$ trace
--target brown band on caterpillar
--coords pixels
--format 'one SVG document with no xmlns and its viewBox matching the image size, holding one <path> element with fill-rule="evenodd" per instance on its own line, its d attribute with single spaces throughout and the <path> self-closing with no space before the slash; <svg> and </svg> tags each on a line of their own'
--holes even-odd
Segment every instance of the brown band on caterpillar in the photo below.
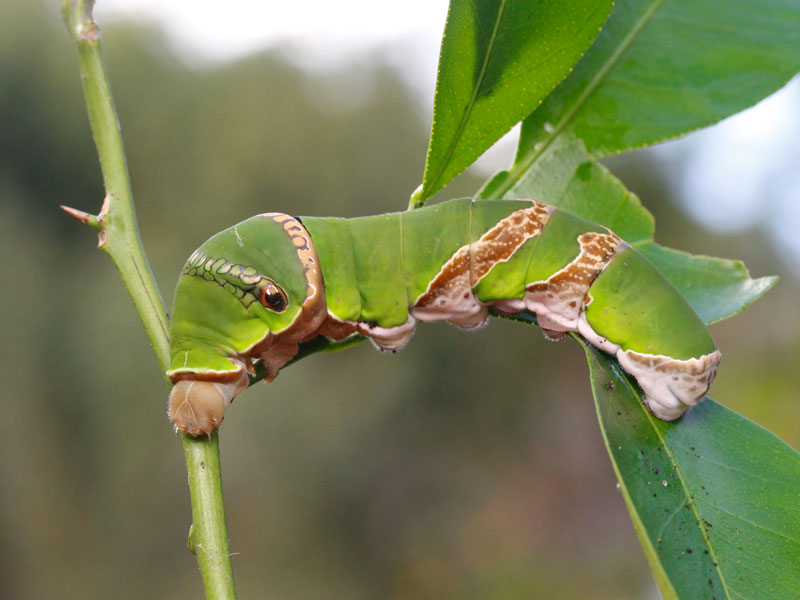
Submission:
<svg viewBox="0 0 800 600">
<path fill-rule="evenodd" d="M 445 320 L 462 327 L 473 328 L 482 325 L 486 319 L 489 310 L 475 298 L 472 290 L 491 270 L 497 263 L 507 261 L 529 239 L 541 233 L 553 208 L 530 199 L 532 206 L 514 212 L 486 232 L 476 241 L 461 247 L 443 266 L 437 275 L 430 283 L 425 292 L 418 297 L 413 306 L 413 316 L 421 320 L 441 320 L 443 314 L 448 315 Z"/>
<path fill-rule="evenodd" d="M 580 253 L 571 262 L 544 281 L 534 282 L 527 286 L 525 297 L 526 308 L 537 314 L 538 324 L 554 338 L 558 338 L 558 332 L 578 331 L 578 321 L 584 307 L 590 303 L 589 289 L 594 281 L 621 249 L 626 248 L 627 244 L 611 231 L 606 233 L 590 232 L 578 236 L 577 240 L 580 246 Z"/>
<path fill-rule="evenodd" d="M 249 357 L 262 360 L 266 368 L 265 381 L 272 381 L 277 375 L 281 368 L 293 358 L 299 350 L 298 343 L 315 335 L 327 316 L 327 311 L 322 274 L 317 253 L 310 235 L 300 221 L 294 217 L 281 213 L 266 213 L 259 215 L 271 219 L 281 226 L 289 237 L 296 251 L 306 279 L 307 289 L 306 297 L 301 306 L 301 310 L 296 319 L 288 328 L 276 334 L 271 333 L 251 350 Z"/>
</svg>

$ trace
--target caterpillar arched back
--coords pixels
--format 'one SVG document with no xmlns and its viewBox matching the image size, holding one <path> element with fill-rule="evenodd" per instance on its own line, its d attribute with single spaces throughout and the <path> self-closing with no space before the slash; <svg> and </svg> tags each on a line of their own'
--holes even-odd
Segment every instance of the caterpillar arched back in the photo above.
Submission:
<svg viewBox="0 0 800 600">
<path fill-rule="evenodd" d="M 322 336 L 340 341 L 356 333 L 370 338 L 379 349 L 396 351 L 406 344 L 418 321 L 446 321 L 463 328 L 477 328 L 486 322 L 490 309 L 506 315 L 533 313 L 548 339 L 558 339 L 576 331 L 590 343 L 615 356 L 642 389 L 644 403 L 659 419 L 674 420 L 705 395 L 715 376 L 721 356 L 704 324 L 676 289 L 641 254 L 609 230 L 554 207 L 531 200 L 476 201 L 460 199 L 408 212 L 350 219 L 305 217 L 299 219 L 280 213 L 260 214 L 215 235 L 192 254 L 179 277 L 172 316 L 170 378 L 174 384 L 168 413 L 178 430 L 194 435 L 208 434 L 218 427 L 231 400 L 248 386 L 248 374 L 261 361 L 270 382 L 297 353 L 300 343 Z"/>
</svg>

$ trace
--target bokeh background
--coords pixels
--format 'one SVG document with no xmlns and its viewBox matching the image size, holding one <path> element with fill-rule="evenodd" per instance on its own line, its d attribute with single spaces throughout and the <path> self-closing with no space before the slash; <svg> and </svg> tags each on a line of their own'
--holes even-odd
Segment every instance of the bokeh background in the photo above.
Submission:
<svg viewBox="0 0 800 600">
<path fill-rule="evenodd" d="M 394 356 L 378 354 L 366 344 L 338 354 L 313 356 L 284 371 L 274 383 L 250 389 L 227 414 L 221 437 L 224 482 L 235 573 L 241 598 L 573 598 L 646 599 L 658 596 L 618 491 L 596 422 L 585 362 L 576 343 L 547 344 L 535 330 L 497 321 L 477 334 L 442 325 L 422 326 L 406 350 Z M 95 248 L 95 234 L 57 209 L 61 203 L 97 213 L 104 193 L 78 81 L 76 58 L 54 2 L 9 0 L 0 3 L 0 243 L 2 359 L 0 377 L 0 599 L 187 598 L 203 594 L 194 557 L 185 549 L 191 510 L 180 442 L 165 420 L 165 385 L 137 316 L 109 259 Z M 130 22 L 112 14 L 102 26 L 106 56 L 123 130 L 144 244 L 168 305 L 179 269 L 191 251 L 216 231 L 260 211 L 347 216 L 402 210 L 421 177 L 427 144 L 437 45 L 414 38 L 371 39 L 341 60 L 303 51 L 302 39 L 284 39 L 261 51 L 193 52 L 153 22 Z M 651 150 L 618 157 L 607 163 L 657 217 L 657 240 L 675 248 L 745 260 L 754 275 L 781 274 L 779 286 L 746 312 L 712 328 L 725 357 L 713 392 L 714 398 L 770 429 L 800 449 L 797 361 L 800 354 L 798 307 L 798 151 L 800 95 L 793 86 L 742 120 Z M 486 176 L 486 161 L 447 188 L 440 198 L 470 195 Z M 437 14 L 442 28 L 446 1 Z"/>
</svg>

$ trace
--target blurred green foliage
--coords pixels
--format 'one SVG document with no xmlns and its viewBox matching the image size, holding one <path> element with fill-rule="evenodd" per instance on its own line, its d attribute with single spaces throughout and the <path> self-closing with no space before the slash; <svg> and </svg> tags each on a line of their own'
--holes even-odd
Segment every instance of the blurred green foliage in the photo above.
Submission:
<svg viewBox="0 0 800 600">
<path fill-rule="evenodd" d="M 595 420 L 585 362 L 576 343 L 547 344 L 532 329 L 495 321 L 480 333 L 466 333 L 444 325 L 421 327 L 407 349 L 395 356 L 379 354 L 365 344 L 343 353 L 313 356 L 286 370 L 274 383 L 251 388 L 228 414 L 221 435 L 227 511 L 239 591 L 242 598 L 639 598 L 653 592 L 650 576 L 621 499 Z M 57 209 L 59 203 L 97 212 L 104 192 L 80 91 L 74 52 L 52 4 L 14 0 L 0 4 L 0 243 L 2 247 L 2 417 L 0 433 L 0 598 L 187 598 L 200 594 L 195 559 L 184 549 L 190 513 L 180 442 L 165 418 L 166 390 L 144 333 L 110 261 L 94 249 L 94 235 Z M 144 243 L 168 306 L 177 274 L 188 254 L 213 232 L 263 210 L 350 216 L 403 209 L 422 171 L 427 143 L 426 114 L 398 74 L 375 57 L 342 72 L 310 74 L 293 66 L 277 51 L 214 66 L 187 65 L 174 55 L 155 28 L 103 27 L 105 53 L 121 119 Z M 777 289 L 745 313 L 712 329 L 725 358 L 712 394 L 719 401 L 768 427 L 796 447 L 800 446 L 798 387 L 793 369 L 800 354 L 800 321 L 796 316 L 797 282 L 786 276 Z M 671 173 L 642 153 L 610 160 L 610 166 L 656 215 L 657 241 L 694 252 L 744 258 L 757 276 L 779 272 L 777 259 L 757 232 L 717 239 L 682 219 L 669 196 Z M 471 194 L 479 178 L 467 173 L 446 189 L 448 197 Z"/>
</svg>

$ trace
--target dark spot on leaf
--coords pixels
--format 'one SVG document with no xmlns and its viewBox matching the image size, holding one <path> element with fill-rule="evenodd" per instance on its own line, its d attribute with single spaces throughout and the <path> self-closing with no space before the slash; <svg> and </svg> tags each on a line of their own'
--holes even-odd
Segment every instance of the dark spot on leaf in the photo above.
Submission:
<svg viewBox="0 0 800 600">
<path fill-rule="evenodd" d="M 579 179 L 584 182 L 591 180 L 591 171 L 593 164 L 587 161 L 581 164 L 576 171 L 576 174 Z"/>
</svg>

